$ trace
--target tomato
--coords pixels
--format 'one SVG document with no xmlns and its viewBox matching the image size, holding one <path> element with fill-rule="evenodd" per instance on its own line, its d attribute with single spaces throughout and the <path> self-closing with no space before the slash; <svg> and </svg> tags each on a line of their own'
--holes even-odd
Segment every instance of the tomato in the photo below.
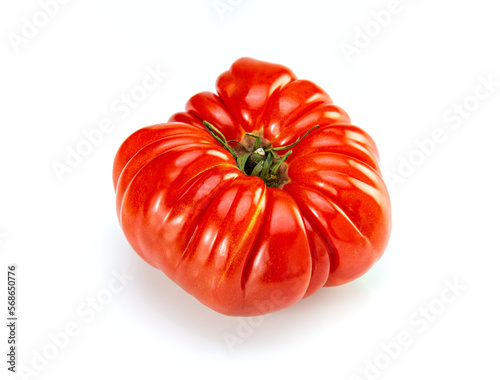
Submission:
<svg viewBox="0 0 500 380">
<path fill-rule="evenodd" d="M 216 82 L 217 93 L 203 92 L 195 95 L 187 102 L 186 111 L 175 114 L 165 123 L 140 129 L 127 138 L 118 150 L 113 167 L 113 179 L 116 192 L 118 217 L 123 231 L 134 250 L 149 264 L 161 270 L 171 279 L 205 305 L 220 313 L 235 316 L 261 315 L 288 307 L 323 287 L 345 284 L 363 275 L 382 255 L 388 242 L 391 228 L 391 209 L 389 195 L 381 175 L 376 144 L 366 132 L 350 123 L 349 116 L 319 87 L 310 81 L 297 79 L 293 72 L 284 66 L 241 57 Z"/>
</svg>

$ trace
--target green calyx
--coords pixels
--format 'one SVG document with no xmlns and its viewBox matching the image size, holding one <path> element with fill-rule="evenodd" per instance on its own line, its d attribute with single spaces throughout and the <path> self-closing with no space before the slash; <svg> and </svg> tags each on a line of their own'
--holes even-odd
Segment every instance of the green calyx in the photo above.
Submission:
<svg viewBox="0 0 500 380">
<path fill-rule="evenodd" d="M 203 124 L 211 135 L 234 157 L 238 168 L 247 175 L 260 177 L 265 183 L 267 187 L 280 187 L 289 180 L 286 174 L 286 165 L 283 165 L 285 161 L 292 153 L 291 149 L 281 157 L 275 152 L 289 149 L 296 145 L 303 139 L 313 130 L 319 128 L 319 125 L 312 127 L 302 136 L 293 143 L 287 146 L 272 148 L 271 144 L 263 145 L 262 137 L 253 133 L 245 133 L 247 144 L 232 140 L 228 141 L 223 134 L 214 126 L 207 121 L 203 121 Z M 230 146 L 230 143 L 238 143 L 241 149 L 236 149 Z M 248 143 L 250 137 L 254 139 L 253 144 Z"/>
</svg>

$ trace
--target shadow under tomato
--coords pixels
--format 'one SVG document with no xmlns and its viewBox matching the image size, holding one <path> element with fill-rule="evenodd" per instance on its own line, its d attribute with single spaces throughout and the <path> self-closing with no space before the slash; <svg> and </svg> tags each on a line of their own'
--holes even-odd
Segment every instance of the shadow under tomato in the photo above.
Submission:
<svg viewBox="0 0 500 380">
<path fill-rule="evenodd" d="M 136 310 L 135 317 L 142 324 L 151 326 L 153 333 L 163 335 L 168 342 L 172 340 L 171 328 L 175 329 L 179 337 L 183 337 L 183 344 L 190 345 L 200 344 L 200 338 L 212 350 L 229 354 L 257 350 L 271 351 L 287 349 L 300 343 L 303 338 L 335 323 L 338 319 L 349 318 L 350 313 L 356 313 L 357 306 L 370 296 L 362 284 L 356 282 L 338 287 L 324 288 L 309 297 L 286 309 L 259 317 L 231 317 L 220 314 L 208 308 L 183 290 L 160 271 L 153 268 L 138 258 L 134 260 L 135 274 L 134 286 L 136 290 L 128 302 L 136 306 L 129 305 Z"/>
</svg>

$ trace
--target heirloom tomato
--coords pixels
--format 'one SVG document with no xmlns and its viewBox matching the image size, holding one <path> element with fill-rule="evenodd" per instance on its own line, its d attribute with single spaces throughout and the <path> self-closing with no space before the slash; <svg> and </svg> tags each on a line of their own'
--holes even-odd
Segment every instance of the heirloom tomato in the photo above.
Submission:
<svg viewBox="0 0 500 380">
<path fill-rule="evenodd" d="M 345 284 L 363 275 L 382 255 L 387 245 L 391 227 L 391 208 L 388 192 L 381 176 L 378 153 L 375 143 L 365 131 L 351 124 L 349 116 L 319 87 L 310 81 L 299 79 L 285 66 L 242 57 L 217 79 L 215 92 L 201 92 L 189 99 L 184 112 L 174 114 L 167 122 L 138 130 L 125 140 L 115 156 L 113 175 L 120 224 L 133 249 L 149 264 L 161 270 L 173 281 L 208 307 L 223 314 L 235 316 L 259 315 L 285 308 L 312 294 L 322 287 Z"/>
</svg>

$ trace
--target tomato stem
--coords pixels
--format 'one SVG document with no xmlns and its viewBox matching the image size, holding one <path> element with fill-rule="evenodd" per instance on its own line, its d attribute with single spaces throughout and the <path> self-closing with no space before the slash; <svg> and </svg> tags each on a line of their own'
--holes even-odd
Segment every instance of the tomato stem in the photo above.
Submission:
<svg viewBox="0 0 500 380">
<path fill-rule="evenodd" d="M 315 125 L 293 143 L 289 145 L 273 148 L 270 143 L 262 147 L 262 137 L 253 133 L 244 134 L 255 139 L 252 151 L 249 151 L 242 143 L 235 140 L 228 141 L 222 132 L 217 129 L 217 128 L 207 121 L 203 121 L 203 124 L 211 135 L 234 157 L 238 168 L 247 175 L 253 176 L 257 176 L 263 179 L 267 187 L 278 187 L 282 184 L 278 175 L 278 171 L 287 158 L 292 154 L 292 150 L 287 151 L 283 156 L 279 156 L 276 151 L 286 150 L 295 146 L 307 136 L 312 131 L 319 128 L 319 125 Z M 233 142 L 237 143 L 243 147 L 244 153 L 239 154 L 228 144 Z"/>
<path fill-rule="evenodd" d="M 238 157 L 238 156 L 234 150 L 230 147 L 228 142 L 223 133 L 221 132 L 214 126 L 208 122 L 207 121 L 203 121 L 204 126 L 205 126 L 215 139 L 223 145 L 225 149 L 229 151 L 237 161 Z"/>
</svg>

